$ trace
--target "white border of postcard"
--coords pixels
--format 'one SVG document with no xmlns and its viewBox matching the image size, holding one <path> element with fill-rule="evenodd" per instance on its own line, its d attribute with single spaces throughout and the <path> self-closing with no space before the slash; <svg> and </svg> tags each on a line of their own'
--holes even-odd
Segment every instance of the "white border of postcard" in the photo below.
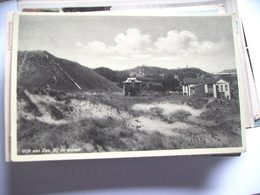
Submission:
<svg viewBox="0 0 260 195">
<path fill-rule="evenodd" d="M 234 40 L 235 47 L 235 51 L 237 66 L 237 72 L 239 85 L 240 103 L 241 131 L 242 143 L 242 147 L 214 148 L 184 149 L 163 150 L 145 151 L 116 152 L 87 153 L 46 154 L 22 155 L 17 155 L 17 108 L 16 104 L 17 100 L 17 81 L 17 58 L 18 38 L 19 16 L 22 15 L 56 15 L 63 16 L 61 15 L 78 16 L 91 16 L 104 15 L 108 16 L 112 13 L 106 13 L 39 13 L 15 13 L 13 23 L 13 30 L 11 70 L 11 106 L 10 110 L 11 124 L 11 134 L 10 132 L 11 140 L 11 161 L 32 161 L 55 160 L 65 160 L 88 159 L 122 158 L 145 157 L 173 156 L 188 155 L 205 155 L 228 154 L 237 154 L 245 151 L 245 129 L 248 119 L 250 113 L 248 111 L 248 105 L 246 105 L 247 101 L 248 90 L 245 83 L 246 79 L 244 72 L 246 71 L 246 67 L 241 63 L 241 44 L 239 44 L 239 37 L 237 28 L 236 17 L 235 13 L 232 16 L 233 20 L 232 20 Z M 226 16 L 231 14 L 215 15 L 191 15 L 194 16 L 205 16 L 203 17 L 212 16 Z M 140 13 L 135 16 L 142 16 Z M 171 16 L 175 16 L 173 15 L 167 15 L 164 17 Z M 179 15 L 175 17 L 184 17 Z"/>
</svg>

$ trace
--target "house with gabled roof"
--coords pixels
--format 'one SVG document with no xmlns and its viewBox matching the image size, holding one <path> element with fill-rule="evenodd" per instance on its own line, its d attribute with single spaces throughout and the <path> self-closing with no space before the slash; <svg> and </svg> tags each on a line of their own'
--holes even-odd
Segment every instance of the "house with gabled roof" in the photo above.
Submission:
<svg viewBox="0 0 260 195">
<path fill-rule="evenodd" d="M 230 100 L 231 98 L 230 82 L 226 79 L 220 78 L 184 78 L 183 81 L 183 87 L 182 85 L 183 91 L 183 95 L 194 96 L 202 96 L 218 98 L 225 98 Z"/>
<path fill-rule="evenodd" d="M 123 82 L 123 91 L 126 97 L 127 96 L 136 96 L 141 95 L 141 89 L 142 81 L 138 80 L 134 77 L 129 77 L 131 78 L 127 78 L 127 80 Z"/>
</svg>

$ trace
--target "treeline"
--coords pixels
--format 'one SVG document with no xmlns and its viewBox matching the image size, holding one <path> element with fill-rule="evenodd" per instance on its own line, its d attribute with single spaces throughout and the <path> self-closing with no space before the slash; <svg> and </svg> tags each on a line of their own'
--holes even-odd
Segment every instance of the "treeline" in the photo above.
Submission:
<svg viewBox="0 0 260 195">
<path fill-rule="evenodd" d="M 171 73 L 164 74 L 161 77 L 159 74 L 155 73 L 154 74 L 150 73 L 149 75 L 146 75 L 143 77 L 137 79 L 143 81 L 142 85 L 142 89 L 148 90 L 163 91 L 177 91 L 181 89 L 180 81 L 174 77 L 174 74 L 169 71 Z M 116 82 L 119 87 L 123 87 L 123 83 L 126 79 L 130 77 L 129 69 L 128 71 L 115 71 L 108 68 L 102 67 L 100 68 L 94 69 L 95 71 L 104 77 L 113 82 Z"/>
</svg>

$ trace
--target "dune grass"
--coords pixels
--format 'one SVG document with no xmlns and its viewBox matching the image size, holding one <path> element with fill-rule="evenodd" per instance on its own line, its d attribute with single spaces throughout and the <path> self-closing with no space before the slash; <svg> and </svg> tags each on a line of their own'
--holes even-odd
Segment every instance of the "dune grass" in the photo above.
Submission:
<svg viewBox="0 0 260 195">
<path fill-rule="evenodd" d="M 22 97 L 18 97 L 18 127 L 17 131 L 18 139 L 18 154 L 28 154 L 23 151 L 35 151 L 36 154 L 50 153 L 75 152 L 99 152 L 122 151 L 157 150 L 172 149 L 207 148 L 218 147 L 235 147 L 241 145 L 240 123 L 239 108 L 238 101 L 217 100 L 204 98 L 175 95 L 156 97 L 149 96 L 131 97 L 126 97 L 119 93 L 70 93 L 66 94 L 62 93 L 48 93 L 34 94 L 25 90 Z"/>
</svg>

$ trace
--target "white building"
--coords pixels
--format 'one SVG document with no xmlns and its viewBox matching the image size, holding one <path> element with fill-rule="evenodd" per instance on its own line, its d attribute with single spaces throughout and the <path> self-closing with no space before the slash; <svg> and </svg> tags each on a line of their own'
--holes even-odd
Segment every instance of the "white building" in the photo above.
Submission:
<svg viewBox="0 0 260 195">
<path fill-rule="evenodd" d="M 231 95 L 230 84 L 229 82 L 223 79 L 217 78 L 219 79 L 213 79 L 207 78 L 209 79 L 191 78 L 187 78 L 189 79 L 184 79 L 183 84 L 183 95 L 193 96 L 191 95 L 198 96 L 204 96 L 218 98 L 225 98 L 230 100 L 231 99 Z"/>
<path fill-rule="evenodd" d="M 230 100 L 231 98 L 231 93 L 230 86 L 229 82 L 223 79 L 219 79 L 216 83 L 215 85 L 216 87 L 215 93 L 217 94 L 214 94 L 214 97 L 218 98 L 218 97 L 222 98 L 220 97 L 225 97 L 225 98 Z"/>
</svg>

